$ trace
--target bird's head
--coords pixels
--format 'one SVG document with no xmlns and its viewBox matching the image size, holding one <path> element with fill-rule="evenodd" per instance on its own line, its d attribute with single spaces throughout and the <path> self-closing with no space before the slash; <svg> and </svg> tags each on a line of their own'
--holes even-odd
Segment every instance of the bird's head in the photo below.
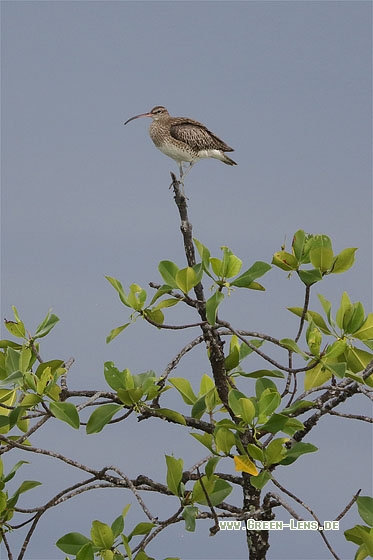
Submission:
<svg viewBox="0 0 373 560">
<path fill-rule="evenodd" d="M 131 121 L 138 118 L 145 117 L 149 117 L 153 119 L 154 120 L 158 120 L 165 116 L 168 116 L 169 114 L 166 108 L 162 106 L 155 106 L 150 112 L 137 115 L 132 117 L 125 122 L 124 125 L 128 124 Z"/>
</svg>

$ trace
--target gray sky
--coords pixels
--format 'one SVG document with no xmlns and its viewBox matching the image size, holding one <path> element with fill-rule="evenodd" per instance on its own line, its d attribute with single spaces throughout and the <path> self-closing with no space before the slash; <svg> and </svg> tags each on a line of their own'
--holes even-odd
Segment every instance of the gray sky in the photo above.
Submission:
<svg viewBox="0 0 373 560">
<path fill-rule="evenodd" d="M 103 361 L 110 360 L 136 374 L 153 368 L 160 375 L 169 361 L 196 333 L 161 333 L 139 322 L 107 347 L 105 338 L 112 328 L 127 321 L 128 314 L 103 276 L 117 276 L 126 288 L 134 281 L 146 288 L 149 281 L 160 281 L 156 265 L 164 258 L 185 266 L 177 212 L 168 185 L 176 164 L 155 149 L 146 131 L 151 120 L 141 119 L 123 127 L 123 121 L 158 104 L 165 105 L 171 114 L 200 120 L 233 148 L 237 167 L 226 166 L 215 160 L 199 162 L 185 180 L 194 235 L 217 255 L 220 245 L 227 245 L 249 266 L 256 260 L 269 261 L 298 228 L 331 236 L 336 253 L 346 247 L 358 247 L 356 266 L 345 275 L 329 277 L 314 292 L 310 309 L 320 310 L 315 293 L 321 292 L 336 305 L 344 291 L 371 311 L 371 222 L 371 2 L 12 2 L 2 1 L 2 317 L 11 318 L 11 305 L 15 305 L 31 331 L 51 308 L 62 320 L 40 349 L 44 359 L 76 357 L 70 376 L 71 389 L 104 388 Z M 321 449 L 277 474 L 282 483 L 310 504 L 322 520 L 335 518 L 359 487 L 370 493 L 371 428 L 331 417 L 310 434 L 309 440 Z M 134 421 L 107 429 L 101 435 L 87 438 L 56 422 L 34 440 L 39 445 L 61 450 L 96 466 L 115 463 L 131 477 L 141 472 L 165 481 L 164 453 L 194 461 L 204 450 L 175 427 Z M 285 307 L 302 305 L 303 293 L 299 284 L 274 269 L 263 280 L 267 293 L 235 293 L 223 307 L 224 318 L 240 328 L 253 329 L 280 337 L 296 335 L 296 323 Z M 88 534 L 92 518 L 111 523 L 131 497 L 102 492 L 99 496 L 85 496 L 50 513 L 41 524 L 43 539 L 36 539 L 30 549 L 29 560 L 53 560 L 61 557 L 52 544 L 64 533 L 75 530 Z M 172 555 L 194 560 L 245 558 L 244 536 L 224 533 L 208 539 L 208 522 L 195 534 L 185 533 L 181 525 L 164 535 L 148 551 L 157 558 Z M 273 532 L 269 560 L 321 560 L 329 557 L 318 534 Z M 41 492 L 47 497 L 80 475 L 32 456 L 21 475 L 46 481 Z M 200 375 L 209 368 L 201 350 L 180 366 L 175 375 L 188 377 L 195 388 Z M 351 514 L 331 540 L 343 560 L 353 556 L 354 547 L 344 541 L 342 532 L 359 520 Z M 135 505 L 127 529 L 143 518 Z M 363 404 L 357 398 L 350 408 L 361 412 Z M 281 510 L 277 517 L 285 521 L 289 515 Z M 162 516 L 171 511 L 169 506 L 161 506 Z M 170 322 L 181 316 L 171 311 Z M 157 499 L 147 498 L 155 510 Z"/>
</svg>

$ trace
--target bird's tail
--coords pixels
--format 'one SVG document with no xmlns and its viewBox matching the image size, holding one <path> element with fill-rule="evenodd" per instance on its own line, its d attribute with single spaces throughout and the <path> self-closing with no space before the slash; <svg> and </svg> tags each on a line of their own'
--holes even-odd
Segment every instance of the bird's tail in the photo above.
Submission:
<svg viewBox="0 0 373 560">
<path fill-rule="evenodd" d="M 226 155 L 225 153 L 221 152 L 221 158 L 219 158 L 222 162 L 228 165 L 237 165 L 237 163 Z"/>
</svg>

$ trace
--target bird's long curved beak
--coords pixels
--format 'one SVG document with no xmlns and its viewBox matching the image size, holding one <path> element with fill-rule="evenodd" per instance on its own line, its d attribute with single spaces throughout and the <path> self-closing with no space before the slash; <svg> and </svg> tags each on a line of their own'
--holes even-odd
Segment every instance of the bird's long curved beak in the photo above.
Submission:
<svg viewBox="0 0 373 560">
<path fill-rule="evenodd" d="M 145 114 L 140 114 L 132 117 L 125 122 L 124 121 L 124 125 L 128 124 L 129 122 L 138 118 L 145 117 L 150 117 L 152 116 L 151 113 L 143 113 Z"/>
</svg>

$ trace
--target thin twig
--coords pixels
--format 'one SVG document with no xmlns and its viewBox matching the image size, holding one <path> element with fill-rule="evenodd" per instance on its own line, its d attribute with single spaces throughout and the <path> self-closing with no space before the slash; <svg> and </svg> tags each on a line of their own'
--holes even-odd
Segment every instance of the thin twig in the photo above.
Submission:
<svg viewBox="0 0 373 560">
<path fill-rule="evenodd" d="M 351 500 L 344 509 L 335 519 L 335 521 L 340 521 L 349 510 L 356 501 L 359 496 L 361 492 L 361 489 L 359 489 L 356 494 L 355 494 Z"/>
<path fill-rule="evenodd" d="M 319 528 L 322 527 L 322 524 L 312 509 L 304 502 L 294 494 L 281 485 L 277 480 L 272 477 L 272 482 L 282 491 L 293 499 L 308 511 L 315 520 L 317 521 Z M 324 530 L 319 529 L 319 532 L 327 547 L 336 560 L 341 560 L 331 546 L 323 531 Z"/>
<path fill-rule="evenodd" d="M 211 502 L 210 497 L 204 485 L 201 474 L 199 470 L 199 467 L 197 465 L 197 471 L 200 485 L 204 494 L 212 515 L 215 522 L 213 527 L 210 528 L 210 536 L 212 536 L 216 534 L 219 530 L 219 521 L 214 508 Z"/>
<path fill-rule="evenodd" d="M 146 515 L 150 521 L 154 523 L 157 522 L 157 518 L 153 516 L 148 508 L 142 499 L 138 491 L 135 486 L 132 482 L 124 473 L 114 466 L 110 466 L 105 470 L 110 470 L 116 473 L 125 480 L 129 488 L 132 492 Z"/>
<path fill-rule="evenodd" d="M 302 314 L 299 327 L 298 332 L 294 340 L 296 341 L 297 343 L 300 338 L 304 325 L 305 320 L 308 310 L 309 303 L 310 297 L 310 291 L 311 287 L 310 285 L 306 285 L 305 293 L 305 297 Z"/>
</svg>

